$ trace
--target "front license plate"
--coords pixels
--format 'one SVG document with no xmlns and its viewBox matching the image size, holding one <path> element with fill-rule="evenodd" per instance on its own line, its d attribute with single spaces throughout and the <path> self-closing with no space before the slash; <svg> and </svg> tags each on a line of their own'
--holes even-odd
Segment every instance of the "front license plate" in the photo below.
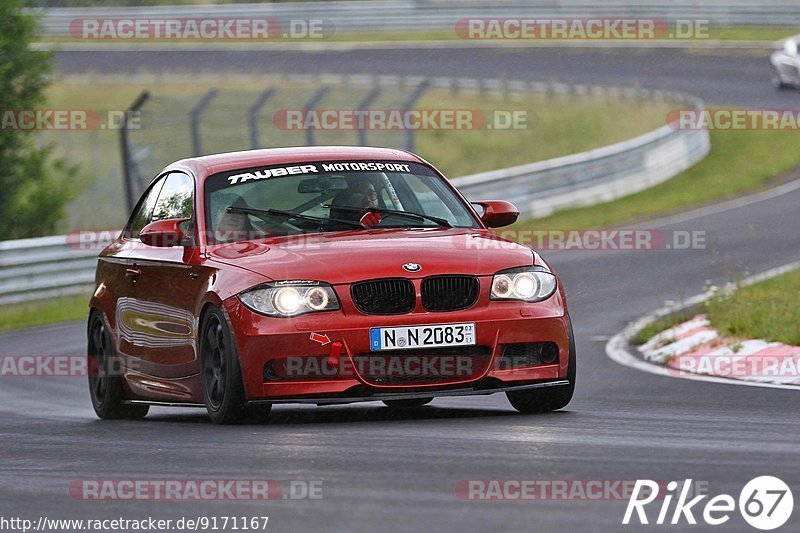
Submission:
<svg viewBox="0 0 800 533">
<path fill-rule="evenodd" d="M 370 328 L 370 345 L 372 351 L 409 349 L 410 348 L 460 346 L 468 346 L 475 345 L 475 323 L 454 323 L 447 324 L 374 328 Z"/>
</svg>

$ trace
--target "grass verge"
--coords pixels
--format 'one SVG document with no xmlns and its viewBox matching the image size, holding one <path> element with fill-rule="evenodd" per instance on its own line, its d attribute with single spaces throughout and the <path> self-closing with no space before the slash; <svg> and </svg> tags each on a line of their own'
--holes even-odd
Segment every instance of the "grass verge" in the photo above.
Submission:
<svg viewBox="0 0 800 533">
<path fill-rule="evenodd" d="M 708 301 L 704 307 L 710 323 L 722 334 L 731 337 L 749 339 L 761 339 L 793 345 L 800 346 L 800 302 L 797 297 L 800 292 L 800 269 L 751 286 L 740 288 L 730 294 L 720 295 Z"/>
<path fill-rule="evenodd" d="M 524 126 L 520 129 L 484 129 L 458 131 L 446 130 L 420 130 L 415 141 L 415 150 L 424 158 L 430 161 L 447 176 L 456 180 L 460 176 L 564 156 L 627 140 L 662 126 L 670 109 L 676 105 L 667 102 L 624 100 L 606 97 L 552 97 L 541 95 L 527 95 L 523 97 L 492 102 L 465 93 L 454 97 L 445 91 L 431 91 L 416 107 L 423 109 L 477 109 L 482 111 L 488 122 L 497 122 L 494 115 L 506 116 L 511 112 L 524 112 Z"/>
<path fill-rule="evenodd" d="M 643 327 L 635 336 L 631 338 L 631 343 L 635 345 L 639 345 L 643 344 L 652 338 L 657 334 L 672 327 L 688 320 L 694 315 L 687 310 L 682 310 L 672 314 L 668 315 L 657 320 Z"/>
<path fill-rule="evenodd" d="M 800 152 L 796 148 L 800 139 L 800 133 L 793 131 L 711 131 L 711 151 L 707 157 L 689 169 L 661 184 L 641 192 L 609 202 L 580 208 L 564 210 L 544 218 L 522 221 L 513 228 L 523 230 L 602 228 L 640 221 L 741 195 L 759 188 L 800 164 Z"/>
<path fill-rule="evenodd" d="M 0 332 L 24 328 L 84 319 L 88 314 L 89 295 L 78 295 L 58 297 L 42 301 L 27 302 L 0 307 Z"/>
<path fill-rule="evenodd" d="M 656 334 L 688 320 L 700 313 L 705 314 L 713 327 L 722 335 L 735 339 L 759 339 L 793 345 L 800 345 L 800 303 L 796 296 L 800 291 L 800 269 L 747 287 L 742 287 L 730 292 L 726 291 L 721 292 L 706 302 L 694 308 L 680 310 L 657 320 L 641 329 L 630 341 L 635 345 L 641 345 L 653 338 Z"/>
</svg>

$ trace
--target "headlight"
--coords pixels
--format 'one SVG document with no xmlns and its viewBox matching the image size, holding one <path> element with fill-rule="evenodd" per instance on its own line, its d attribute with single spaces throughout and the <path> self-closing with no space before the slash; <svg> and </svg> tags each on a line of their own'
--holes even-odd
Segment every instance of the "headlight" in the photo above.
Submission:
<svg viewBox="0 0 800 533">
<path fill-rule="evenodd" d="M 515 300 L 531 302 L 541 301 L 550 297 L 555 291 L 557 284 L 555 275 L 541 267 L 534 266 L 510 269 L 496 273 L 493 277 L 490 298 L 494 300 Z"/>
<path fill-rule="evenodd" d="M 266 315 L 280 317 L 288 317 L 313 312 L 337 310 L 339 305 L 335 292 L 330 285 L 317 281 L 282 281 L 265 284 L 243 292 L 239 294 L 240 301 L 251 310 Z"/>
</svg>

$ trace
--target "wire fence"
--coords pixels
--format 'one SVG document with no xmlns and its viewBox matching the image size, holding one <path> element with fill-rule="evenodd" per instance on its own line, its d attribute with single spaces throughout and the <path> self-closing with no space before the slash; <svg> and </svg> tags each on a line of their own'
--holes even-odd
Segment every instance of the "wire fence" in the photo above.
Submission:
<svg viewBox="0 0 800 533">
<path fill-rule="evenodd" d="M 395 129 L 378 130 L 365 128 L 320 128 L 306 118 L 309 110 L 411 110 L 430 85 L 429 80 L 404 80 L 401 84 L 376 78 L 365 82 L 332 83 L 297 80 L 269 84 L 250 90 L 231 90 L 223 88 L 213 88 L 198 96 L 186 97 L 149 94 L 138 111 L 136 126 L 122 129 L 123 161 L 126 161 L 126 190 L 130 191 L 127 204 L 130 208 L 157 171 L 175 160 L 213 153 L 272 147 L 327 145 L 370 145 L 399 147 L 414 150 L 415 130 Z M 288 111 L 301 116 L 294 124 L 286 118 Z"/>
<path fill-rule="evenodd" d="M 132 87 L 159 87 L 140 99 L 128 90 L 125 99 L 116 99 L 114 114 L 138 105 L 139 113 L 127 114 L 127 127 L 70 132 L 52 131 L 41 132 L 41 141 L 55 143 L 58 155 L 82 167 L 78 179 L 69 185 L 77 193 L 70 205 L 62 230 L 120 228 L 135 202 L 158 171 L 174 161 L 196 155 L 272 147 L 316 145 L 346 145 L 379 146 L 408 149 L 432 158 L 451 178 L 581 151 L 586 144 L 569 140 L 569 129 L 553 123 L 548 110 L 542 123 L 538 112 L 553 105 L 567 112 L 561 123 L 585 120 L 578 108 L 606 121 L 615 120 L 604 111 L 609 106 L 644 113 L 650 117 L 680 101 L 676 96 L 636 87 L 610 87 L 542 81 L 440 77 L 398 76 L 269 74 L 245 77 L 227 85 L 219 79 L 175 74 L 168 78 L 144 73 L 130 79 Z M 326 127 L 307 122 L 290 125 L 285 112 L 328 111 L 437 111 L 452 108 L 482 111 L 487 115 L 498 110 L 525 111 L 531 119 L 523 130 L 422 128 Z M 95 74 L 90 81 L 101 90 L 116 90 L 117 82 Z M 515 153 L 513 162 L 499 156 L 491 147 Z M 620 126 L 632 136 L 639 132 L 627 120 Z M 68 93 L 80 91 L 87 80 L 82 81 L 69 88 Z M 608 141 L 623 141 L 628 136 L 623 133 Z M 550 138 L 543 133 L 555 126 Z M 647 100 L 662 100 L 653 105 Z"/>
</svg>

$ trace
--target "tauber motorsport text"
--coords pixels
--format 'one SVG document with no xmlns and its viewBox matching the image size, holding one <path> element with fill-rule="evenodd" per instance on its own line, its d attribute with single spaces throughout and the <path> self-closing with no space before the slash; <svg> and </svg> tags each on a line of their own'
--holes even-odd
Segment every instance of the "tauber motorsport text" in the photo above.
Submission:
<svg viewBox="0 0 800 533">
<path fill-rule="evenodd" d="M 252 180 L 257 180 L 270 177 L 279 177 L 281 176 L 319 172 L 316 165 L 300 165 L 285 167 L 269 168 L 241 174 L 233 175 L 227 178 L 231 185 L 242 183 Z M 409 168 L 408 164 L 392 163 L 368 162 L 336 162 L 321 165 L 324 172 L 341 171 L 380 171 L 409 172 Z"/>
<path fill-rule="evenodd" d="M 661 525 L 667 523 L 673 496 L 678 496 L 675 506 L 668 523 L 675 525 L 683 521 L 694 526 L 697 522 L 693 513 L 693 507 L 709 496 L 705 494 L 697 495 L 688 500 L 693 484 L 692 479 L 686 479 L 681 486 L 676 480 L 666 484 L 666 491 L 660 492 L 663 483 L 646 479 L 636 481 L 622 521 L 623 526 L 630 524 L 635 512 L 636 519 L 643 525 L 650 524 L 645 507 L 658 499 L 662 500 L 658 514 L 654 524 Z M 793 506 L 793 496 L 789 487 L 781 479 L 771 476 L 760 476 L 749 481 L 740 492 L 738 500 L 739 511 L 746 522 L 753 527 L 762 530 L 772 530 L 784 524 L 792 514 Z M 732 495 L 720 494 L 709 499 L 702 508 L 702 518 L 706 524 L 714 526 L 724 524 L 730 519 L 730 515 L 736 508 L 736 501 Z"/>
</svg>

